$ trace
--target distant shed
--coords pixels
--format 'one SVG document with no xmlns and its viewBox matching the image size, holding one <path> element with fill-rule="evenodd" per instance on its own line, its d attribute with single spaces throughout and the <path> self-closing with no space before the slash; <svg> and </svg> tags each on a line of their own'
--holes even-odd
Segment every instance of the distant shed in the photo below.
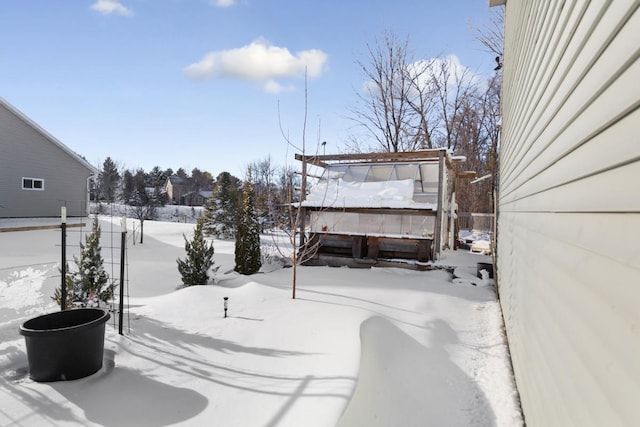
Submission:
<svg viewBox="0 0 640 427">
<path fill-rule="evenodd" d="M 416 265 L 437 259 L 442 249 L 452 246 L 455 214 L 455 178 L 463 173 L 457 172 L 453 165 L 462 163 L 464 159 L 453 157 L 445 148 L 412 152 L 352 154 L 309 156 L 296 156 L 303 164 L 303 169 L 312 164 L 323 168 L 323 173 L 317 183 L 312 186 L 302 205 L 308 216 L 309 240 L 317 245 L 316 255 L 306 264 L 369 266 L 391 263 Z"/>
</svg>

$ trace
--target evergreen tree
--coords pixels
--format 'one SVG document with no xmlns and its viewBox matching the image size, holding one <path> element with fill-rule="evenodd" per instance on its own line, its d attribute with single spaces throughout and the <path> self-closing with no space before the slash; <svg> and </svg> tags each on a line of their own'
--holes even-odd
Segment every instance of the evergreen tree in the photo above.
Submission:
<svg viewBox="0 0 640 427">
<path fill-rule="evenodd" d="M 101 199 L 110 202 L 115 202 L 116 192 L 121 177 L 118 171 L 117 166 L 113 160 L 108 156 L 103 163 L 103 170 L 99 173 L 100 191 Z"/>
<path fill-rule="evenodd" d="M 202 216 L 198 218 L 194 232 L 193 240 L 189 241 L 184 235 L 185 243 L 186 256 L 185 260 L 177 259 L 178 269 L 182 277 L 183 286 L 204 285 L 208 284 L 208 271 L 213 264 L 214 247 L 212 243 L 208 243 L 204 240 L 203 229 L 204 221 Z M 218 267 L 213 270 L 217 271 Z"/>
<path fill-rule="evenodd" d="M 123 182 L 121 195 L 121 199 L 123 203 L 129 205 L 135 200 L 136 182 L 133 173 L 128 169 L 123 172 Z"/>
<path fill-rule="evenodd" d="M 241 199 L 241 207 L 238 218 L 235 235 L 235 271 L 244 274 L 253 274 L 258 272 L 261 266 L 260 241 L 260 228 L 255 207 L 255 197 L 251 171 L 250 168 L 244 187 Z"/>
<path fill-rule="evenodd" d="M 144 173 L 144 182 L 145 190 L 152 199 L 156 206 L 164 206 L 167 200 L 166 199 L 165 186 L 167 178 L 164 171 L 158 166 L 156 166 L 148 173 Z"/>
<path fill-rule="evenodd" d="M 183 180 L 187 180 L 189 177 L 189 176 L 183 168 L 179 168 L 176 172 L 175 174 L 179 177 L 183 179 Z"/>
<path fill-rule="evenodd" d="M 145 185 L 148 187 L 156 188 L 158 189 L 163 187 L 166 181 L 165 172 L 158 166 L 154 166 L 150 172 L 145 176 L 146 180 Z"/>
<path fill-rule="evenodd" d="M 235 233 L 235 224 L 238 213 L 238 195 L 240 183 L 238 179 L 227 172 L 223 172 L 218 175 L 212 196 L 205 205 L 205 234 L 215 236 L 221 239 L 231 238 Z"/>
<path fill-rule="evenodd" d="M 67 290 L 66 305 L 65 309 L 70 309 L 74 306 L 89 307 L 99 307 L 101 302 L 107 303 L 112 298 L 114 286 L 104 268 L 101 252 L 100 241 L 101 232 L 97 217 L 93 219 L 92 232 L 85 238 L 85 244 L 80 243 L 81 251 L 80 260 L 73 256 L 78 271 L 67 273 L 65 280 Z M 56 289 L 53 299 L 59 304 L 61 303 L 61 293 L 60 289 Z"/>
<path fill-rule="evenodd" d="M 213 182 L 213 178 L 210 172 L 202 171 L 198 168 L 194 168 L 191 173 L 191 190 L 194 191 L 207 190 L 211 190 Z"/>
</svg>

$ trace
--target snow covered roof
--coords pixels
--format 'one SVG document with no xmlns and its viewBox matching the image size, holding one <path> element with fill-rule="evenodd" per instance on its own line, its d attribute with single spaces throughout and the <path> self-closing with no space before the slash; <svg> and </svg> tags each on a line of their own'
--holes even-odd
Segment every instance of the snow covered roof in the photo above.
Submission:
<svg viewBox="0 0 640 427">
<path fill-rule="evenodd" d="M 198 190 L 196 191 L 191 191 L 184 193 L 184 196 L 189 196 L 194 194 L 198 194 L 203 197 L 205 198 L 209 198 L 213 195 L 213 191 L 209 190 Z"/>
<path fill-rule="evenodd" d="M 184 178 L 180 177 L 176 175 L 172 175 L 168 177 L 168 180 L 172 185 L 176 186 L 177 185 L 185 185 L 187 184 L 187 180 Z"/>
<path fill-rule="evenodd" d="M 453 164 L 461 165 L 466 160 L 464 156 L 452 156 L 451 152 L 443 148 L 419 150 L 412 152 L 341 154 L 308 156 L 296 155 L 296 159 L 302 161 L 305 166 L 310 165 L 322 168 L 323 172 L 318 182 L 311 189 L 302 206 L 321 208 L 368 208 L 415 209 L 436 210 L 441 178 L 445 184 L 452 176 L 469 178 L 476 175 L 472 172 L 460 172 L 458 167 L 454 169 Z"/>
<path fill-rule="evenodd" d="M 350 208 L 391 208 L 436 210 L 437 206 L 432 203 L 421 203 L 413 201 L 414 189 L 414 181 L 410 179 L 388 181 L 366 182 L 350 182 L 338 177 L 337 179 L 322 180 L 312 187 L 306 199 L 301 205 L 305 207 Z"/>
</svg>

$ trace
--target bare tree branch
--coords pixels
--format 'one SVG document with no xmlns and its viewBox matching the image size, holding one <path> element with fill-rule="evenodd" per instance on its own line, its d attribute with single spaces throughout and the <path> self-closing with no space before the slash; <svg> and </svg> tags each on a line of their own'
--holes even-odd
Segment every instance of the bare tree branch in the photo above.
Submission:
<svg viewBox="0 0 640 427">
<path fill-rule="evenodd" d="M 501 58 L 503 56 L 504 34 L 505 12 L 504 6 L 491 8 L 491 14 L 488 23 L 480 27 L 476 27 L 473 23 L 469 24 L 475 40 L 481 43 L 485 50 L 496 55 Z"/>
<path fill-rule="evenodd" d="M 382 151 L 391 152 L 407 151 L 411 150 L 414 144 L 414 138 L 407 132 L 411 111 L 409 103 L 410 79 L 408 72 L 409 65 L 413 62 L 408 52 L 408 39 L 401 43 L 393 33 L 385 33 L 382 40 L 377 40 L 375 46 L 368 45 L 369 63 L 357 62 L 366 78 L 365 94 L 357 93 L 363 107 L 353 110 L 354 115 L 353 120 L 366 129 L 377 142 Z"/>
</svg>

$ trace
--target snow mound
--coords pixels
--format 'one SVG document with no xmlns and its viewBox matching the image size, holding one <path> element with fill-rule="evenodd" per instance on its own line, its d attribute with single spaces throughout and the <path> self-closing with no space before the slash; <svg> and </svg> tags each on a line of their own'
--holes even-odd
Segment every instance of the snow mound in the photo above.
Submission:
<svg viewBox="0 0 640 427">
<path fill-rule="evenodd" d="M 339 427 L 354 426 L 423 426 L 428 419 L 428 425 L 473 425 L 479 420 L 495 422 L 495 417 L 484 394 L 478 387 L 450 358 L 445 345 L 458 343 L 457 333 L 443 320 L 435 320 L 427 324 L 432 344 L 429 348 L 421 344 L 383 317 L 373 317 L 363 322 L 360 332 L 362 346 L 361 350 L 360 371 L 356 388 L 351 400 L 338 424 Z M 452 411 L 442 411 L 447 406 Z"/>
</svg>

